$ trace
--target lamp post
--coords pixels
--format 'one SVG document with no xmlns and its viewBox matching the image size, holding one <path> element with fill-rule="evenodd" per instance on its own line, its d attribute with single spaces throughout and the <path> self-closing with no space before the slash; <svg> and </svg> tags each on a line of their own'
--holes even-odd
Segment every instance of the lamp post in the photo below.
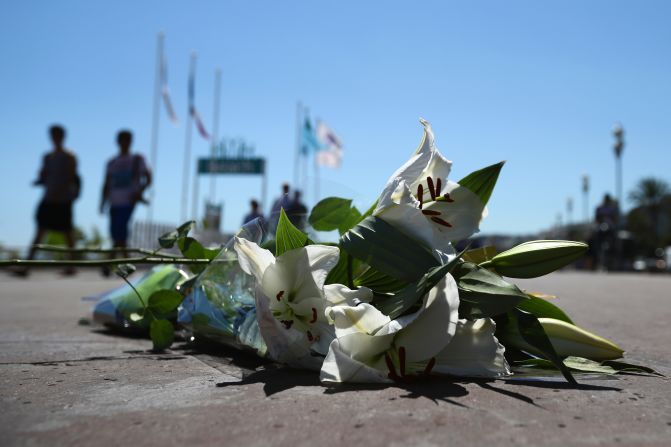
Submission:
<svg viewBox="0 0 671 447">
<path fill-rule="evenodd" d="M 589 216 L 589 202 L 588 204 L 589 196 L 589 177 L 587 174 L 583 174 L 582 179 L 583 206 L 584 222 L 588 224 L 590 219 Z"/>
<path fill-rule="evenodd" d="M 621 207 L 623 206 L 622 193 L 622 154 L 624 147 L 624 129 L 620 123 L 616 123 L 612 131 L 615 138 L 615 142 L 613 148 L 615 156 L 616 166 L 616 183 L 617 207 L 617 219 L 615 231 L 615 239 L 616 269 L 620 269 L 623 265 L 622 256 L 622 242 L 620 238 L 620 230 L 622 223 L 621 215 L 622 215 Z"/>
<path fill-rule="evenodd" d="M 613 147 L 616 164 L 616 192 L 618 203 L 618 211 L 623 204 L 622 197 L 622 154 L 624 147 L 624 130 L 620 123 L 616 123 L 612 131 L 616 140 Z"/>
</svg>

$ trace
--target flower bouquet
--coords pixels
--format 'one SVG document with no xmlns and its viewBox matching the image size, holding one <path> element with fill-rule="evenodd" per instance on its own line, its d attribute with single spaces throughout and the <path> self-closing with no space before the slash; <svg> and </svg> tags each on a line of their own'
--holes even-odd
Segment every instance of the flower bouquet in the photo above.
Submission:
<svg viewBox="0 0 671 447">
<path fill-rule="evenodd" d="M 572 384 L 575 371 L 615 374 L 619 372 L 654 373 L 651 369 L 622 362 L 623 350 L 614 343 L 574 325 L 569 316 L 542 295 L 525 292 L 504 278 L 538 278 L 580 259 L 588 247 L 584 243 L 565 241 L 529 241 L 499 254 L 491 247 L 456 252 L 454 245 L 478 231 L 503 164 L 499 163 L 474 172 L 456 183 L 448 179 L 452 165 L 437 149 L 430 125 L 422 120 L 424 134 L 420 145 L 407 162 L 391 176 L 375 204 L 362 214 L 350 200 L 332 197 L 320 201 L 311 212 L 308 222 L 318 231 L 339 231 L 338 243 L 316 244 L 308 235 L 293 226 L 282 210 L 274 239 L 265 240 L 260 221 L 244 227 L 193 281 L 191 291 L 180 307 L 178 322 L 198 335 L 253 350 L 258 354 L 293 367 L 317 370 L 323 383 L 358 382 L 392 382 L 437 375 L 468 377 L 504 378 L 523 370 L 556 369 Z"/>
</svg>

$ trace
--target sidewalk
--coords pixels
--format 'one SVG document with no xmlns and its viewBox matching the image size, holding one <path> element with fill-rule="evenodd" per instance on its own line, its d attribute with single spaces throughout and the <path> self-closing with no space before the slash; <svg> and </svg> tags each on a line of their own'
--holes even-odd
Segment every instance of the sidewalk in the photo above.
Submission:
<svg viewBox="0 0 671 447">
<path fill-rule="evenodd" d="M 582 380 L 580 389 L 571 388 L 562 380 L 548 382 L 520 381 L 462 382 L 432 381 L 405 387 L 321 387 L 315 374 L 263 366 L 256 358 L 222 349 L 221 354 L 194 352 L 179 346 L 164 355 L 151 354 L 149 340 L 116 336 L 77 323 L 80 316 L 86 316 L 90 305 L 81 301 L 80 297 L 120 285 L 119 279 L 102 279 L 98 273 L 84 271 L 73 278 L 60 278 L 56 272 L 33 273 L 28 279 L 15 279 L 0 271 L 0 445 L 81 445 L 118 446 L 173 445 L 192 446 L 207 445 L 376 446 L 433 445 L 437 446 L 580 445 L 667 446 L 671 437 L 671 389 L 668 379 L 636 376 Z M 581 326 L 614 340 L 627 350 L 627 361 L 648 365 L 671 378 L 671 276 L 559 273 L 541 279 L 516 282 L 523 288 L 560 295 L 556 302 Z"/>
</svg>

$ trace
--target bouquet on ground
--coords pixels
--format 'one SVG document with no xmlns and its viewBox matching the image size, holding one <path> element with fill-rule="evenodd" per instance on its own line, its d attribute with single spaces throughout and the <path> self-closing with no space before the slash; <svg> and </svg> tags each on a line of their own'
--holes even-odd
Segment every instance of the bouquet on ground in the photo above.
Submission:
<svg viewBox="0 0 671 447">
<path fill-rule="evenodd" d="M 184 257 L 211 261 L 193 269 L 195 275 L 179 287 L 183 303 L 173 291 L 169 295 L 156 293 L 130 320 L 149 329 L 156 348 L 167 348 L 172 342 L 172 323 L 156 314 L 156 309 L 171 311 L 179 306 L 176 323 L 191 331 L 193 335 L 241 348 L 251 348 L 256 354 L 290 366 L 318 371 L 323 383 L 401 381 L 436 375 L 488 378 L 505 378 L 520 370 L 557 369 L 573 384 L 575 371 L 613 374 L 623 372 L 656 374 L 651 369 L 618 361 L 624 353 L 615 343 L 576 326 L 566 313 L 546 299 L 546 295 L 526 292 L 504 278 L 536 278 L 575 262 L 588 250 L 584 243 L 568 241 L 530 241 L 498 254 L 492 246 L 456 252 L 455 244 L 477 233 L 504 162 L 483 168 L 456 182 L 448 179 L 452 163 L 437 150 L 430 125 L 422 120 L 424 132 L 420 145 L 407 161 L 390 177 L 375 204 L 362 214 L 348 199 L 331 197 L 318 202 L 307 220 L 316 231 L 338 231 L 338 243 L 316 244 L 281 212 L 274 239 L 266 240 L 262 221 L 249 223 L 221 250 L 208 250 L 188 235 L 191 226 L 186 224 L 159 239 L 164 249 L 177 245 Z"/>
</svg>

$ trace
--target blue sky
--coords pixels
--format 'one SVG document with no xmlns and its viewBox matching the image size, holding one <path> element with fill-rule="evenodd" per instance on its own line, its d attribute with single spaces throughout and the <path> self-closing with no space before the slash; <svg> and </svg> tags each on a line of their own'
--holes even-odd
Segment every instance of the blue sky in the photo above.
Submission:
<svg viewBox="0 0 671 447">
<path fill-rule="evenodd" d="M 454 162 L 452 179 L 457 180 L 473 170 L 501 160 L 508 160 L 490 203 L 490 214 L 481 227 L 483 232 L 525 233 L 552 226 L 570 196 L 575 200 L 574 220 L 583 217 L 579 178 L 586 172 L 591 178 L 590 208 L 614 187 L 613 124 L 618 120 L 625 126 L 624 190 L 628 192 L 643 175 L 670 179 L 671 155 L 671 4 L 667 2 L 576 1 L 364 2 L 254 1 L 241 2 L 115 1 L 3 2 L 0 8 L 0 111 L 3 162 L 0 193 L 0 241 L 13 247 L 28 244 L 34 231 L 34 212 L 42 191 L 29 185 L 36 176 L 42 154 L 50 148 L 45 129 L 54 121 L 68 128 L 67 145 L 78 154 L 84 190 L 75 207 L 76 224 L 88 232 L 94 225 L 106 233 L 107 220 L 97 212 L 104 162 L 115 153 L 114 135 L 122 126 L 135 132 L 134 150 L 149 155 L 156 34 L 164 31 L 171 95 L 182 124 L 174 128 L 162 113 L 154 217 L 169 224 L 179 221 L 188 59 L 192 50 L 198 53 L 197 104 L 207 126 L 212 127 L 214 69 L 223 70 L 220 134 L 227 137 L 242 137 L 256 146 L 256 153 L 269 159 L 268 198 L 278 195 L 281 182 L 293 179 L 296 103 L 300 100 L 339 134 L 345 145 L 345 157 L 339 170 L 321 169 L 321 195 L 351 196 L 362 209 L 375 200 L 389 175 L 409 157 L 421 138 L 420 116 L 432 122 L 440 150 Z M 218 179 L 218 197 L 225 200 L 224 230 L 232 231 L 238 226 L 251 197 L 260 197 L 261 183 L 258 178 L 237 176 Z M 193 155 L 207 155 L 208 143 L 194 135 Z M 204 202 L 210 180 L 203 179 L 200 188 Z M 138 209 L 136 218 L 145 219 L 146 208 Z"/>
</svg>

